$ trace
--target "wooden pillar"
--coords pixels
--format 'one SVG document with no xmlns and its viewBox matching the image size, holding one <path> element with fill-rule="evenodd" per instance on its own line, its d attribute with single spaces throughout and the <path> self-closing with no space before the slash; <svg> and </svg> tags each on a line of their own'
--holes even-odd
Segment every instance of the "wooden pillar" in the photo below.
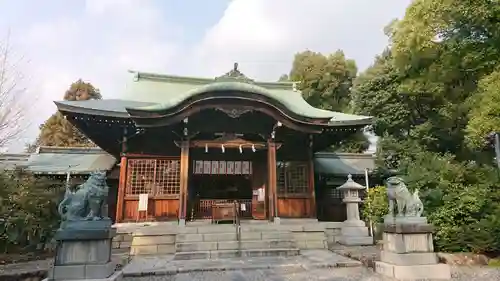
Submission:
<svg viewBox="0 0 500 281">
<path fill-rule="evenodd" d="M 124 201 L 126 185 L 127 165 L 127 160 L 126 156 L 121 156 L 120 166 L 119 183 L 117 195 L 117 202 L 116 209 L 115 222 L 117 223 L 122 222 L 124 213 L 123 207 L 124 205 Z"/>
<path fill-rule="evenodd" d="M 119 183 L 117 195 L 116 211 L 115 218 L 115 223 L 122 222 L 124 214 L 124 209 L 123 211 L 126 185 L 127 181 L 127 159 L 125 155 L 127 148 L 127 131 L 128 133 L 127 127 L 123 128 L 123 132 L 121 144 L 121 153 L 122 153 L 120 161 L 120 166 Z"/>
<path fill-rule="evenodd" d="M 180 171 L 180 187 L 179 210 L 179 224 L 184 226 L 186 217 L 187 209 L 187 196 L 188 188 L 189 166 L 189 141 L 183 141 L 181 145 Z"/>
<path fill-rule="evenodd" d="M 317 216 L 316 204 L 315 189 L 315 184 L 314 163 L 314 156 L 312 144 L 312 134 L 310 137 L 310 141 L 308 155 L 309 155 L 308 159 L 309 165 L 309 182 L 308 180 L 309 188 L 309 193 L 311 197 L 310 201 L 311 211 L 311 217 L 316 218 Z"/>
<path fill-rule="evenodd" d="M 269 196 L 268 194 L 269 202 L 269 212 L 270 218 L 274 218 L 278 217 L 278 208 L 277 203 L 278 205 L 277 194 L 277 173 L 276 168 L 277 164 L 276 161 L 276 143 L 272 140 L 268 140 L 268 152 L 267 156 L 268 172 L 268 186 Z"/>
</svg>

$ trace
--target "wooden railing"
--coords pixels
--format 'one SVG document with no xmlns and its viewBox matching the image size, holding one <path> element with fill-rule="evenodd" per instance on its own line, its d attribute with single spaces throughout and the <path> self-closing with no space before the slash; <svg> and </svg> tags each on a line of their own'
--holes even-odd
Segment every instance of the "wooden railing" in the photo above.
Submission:
<svg viewBox="0 0 500 281">
<path fill-rule="evenodd" d="M 201 199 L 195 202 L 194 211 L 194 219 L 212 219 L 212 205 L 215 203 L 232 203 L 236 200 L 226 199 Z M 240 218 L 252 218 L 252 199 L 241 199 L 236 201 L 239 205 L 239 214 L 238 214 Z M 240 204 L 244 204 L 245 206 L 244 211 Z"/>
</svg>

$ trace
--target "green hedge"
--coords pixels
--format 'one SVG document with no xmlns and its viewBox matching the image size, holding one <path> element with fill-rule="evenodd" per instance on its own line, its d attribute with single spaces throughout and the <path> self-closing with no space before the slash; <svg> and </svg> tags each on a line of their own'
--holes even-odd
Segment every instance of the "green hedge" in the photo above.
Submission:
<svg viewBox="0 0 500 281">
<path fill-rule="evenodd" d="M 4 253 L 8 253 L 31 252 L 36 250 L 43 249 L 44 245 L 50 241 L 55 230 L 59 224 L 59 216 L 57 213 L 57 205 L 61 198 L 64 187 L 60 181 L 55 181 L 44 178 L 38 178 L 26 172 L 20 171 L 6 172 L 0 172 L 0 197 L 0 250 Z"/>
</svg>

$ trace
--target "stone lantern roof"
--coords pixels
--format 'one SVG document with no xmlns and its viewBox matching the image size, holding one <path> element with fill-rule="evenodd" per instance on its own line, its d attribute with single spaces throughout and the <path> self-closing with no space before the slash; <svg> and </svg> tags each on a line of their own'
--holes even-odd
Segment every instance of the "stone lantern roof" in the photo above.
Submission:
<svg viewBox="0 0 500 281">
<path fill-rule="evenodd" d="M 348 180 L 343 184 L 340 186 L 336 188 L 339 190 L 362 190 L 366 188 L 366 187 L 352 180 L 352 176 L 350 173 L 348 176 Z"/>
</svg>

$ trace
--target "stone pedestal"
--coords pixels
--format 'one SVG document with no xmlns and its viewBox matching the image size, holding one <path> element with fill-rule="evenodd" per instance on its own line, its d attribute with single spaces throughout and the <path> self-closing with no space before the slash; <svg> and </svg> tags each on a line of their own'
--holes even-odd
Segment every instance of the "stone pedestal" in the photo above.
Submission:
<svg viewBox="0 0 500 281">
<path fill-rule="evenodd" d="M 112 240 L 116 233 L 116 229 L 112 228 L 92 228 L 92 224 L 101 224 L 104 222 L 87 222 L 86 226 L 81 229 L 70 227 L 63 229 L 59 229 L 56 233 L 55 238 L 57 242 L 57 248 L 55 262 L 53 268 L 49 269 L 48 277 L 47 281 L 78 280 L 121 280 L 122 277 L 121 272 L 115 272 L 116 265 L 111 261 L 111 256 Z"/>
<path fill-rule="evenodd" d="M 366 227 L 364 222 L 360 220 L 347 220 L 342 223 L 342 225 L 338 242 L 343 245 L 357 246 L 366 245 L 373 245 L 373 237 L 369 236 L 369 232 L 367 227 Z"/>
<path fill-rule="evenodd" d="M 373 245 L 373 237 L 369 236 L 368 229 L 365 224 L 360 218 L 359 209 L 359 203 L 361 203 L 361 199 L 359 196 L 359 191 L 365 189 L 365 187 L 353 181 L 351 175 L 348 175 L 348 181 L 336 189 L 343 191 L 344 196 L 343 201 L 346 205 L 347 220 L 342 223 L 341 232 L 338 243 L 345 245 Z"/>
<path fill-rule="evenodd" d="M 433 227 L 426 223 L 426 218 L 414 218 L 424 223 L 415 223 L 410 220 L 405 221 L 404 218 L 395 219 L 399 221 L 395 224 L 385 223 L 383 237 L 384 244 L 381 253 L 381 261 L 375 262 L 375 272 L 397 279 L 408 280 L 430 279 L 435 280 L 446 280 L 451 279 L 450 267 L 446 264 L 442 264 L 438 263 L 438 258 L 433 248 L 433 242 L 432 237 Z"/>
</svg>

